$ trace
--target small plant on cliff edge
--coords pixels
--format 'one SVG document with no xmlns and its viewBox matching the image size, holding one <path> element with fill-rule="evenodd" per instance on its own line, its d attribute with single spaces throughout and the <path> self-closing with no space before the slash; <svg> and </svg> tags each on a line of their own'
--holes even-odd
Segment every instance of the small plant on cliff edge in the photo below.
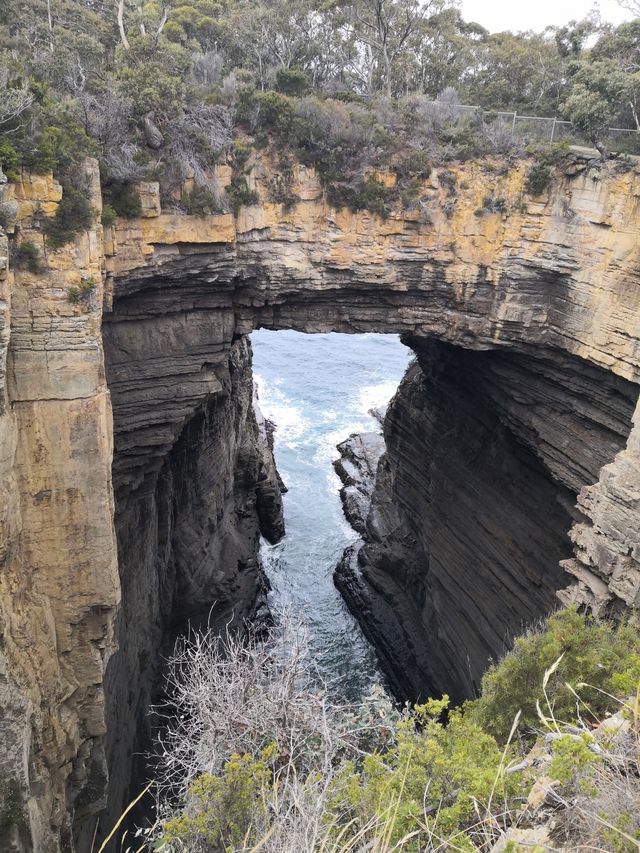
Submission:
<svg viewBox="0 0 640 853">
<path fill-rule="evenodd" d="M 24 240 L 13 250 L 13 261 L 16 267 L 20 269 L 27 269 L 35 275 L 43 273 L 43 266 L 40 252 L 36 245 L 30 240 Z"/>
<path fill-rule="evenodd" d="M 0 138 L 0 167 L 4 172 L 8 181 L 15 182 L 19 180 L 20 155 L 12 143 L 5 139 Z"/>
<path fill-rule="evenodd" d="M 88 196 L 89 192 L 87 187 L 77 187 L 70 183 L 63 183 L 63 196 L 57 207 L 54 217 L 45 221 L 43 230 L 50 248 L 57 249 L 72 241 L 80 231 L 86 230 L 92 226 L 94 215 Z"/>
<path fill-rule="evenodd" d="M 550 166 L 537 160 L 531 167 L 527 175 L 525 186 L 526 191 L 535 196 L 541 195 L 551 182 L 552 178 L 552 172 Z"/>
<path fill-rule="evenodd" d="M 213 214 L 222 213 L 222 207 L 217 197 L 211 190 L 204 186 L 195 185 L 191 190 L 182 192 L 181 197 L 181 205 L 187 214 L 202 218 Z"/>
<path fill-rule="evenodd" d="M 67 298 L 70 303 L 75 305 L 87 300 L 96 288 L 96 281 L 90 276 L 83 279 L 78 287 L 74 286 L 69 288 L 67 292 Z"/>
<path fill-rule="evenodd" d="M 103 219 L 106 211 L 110 217 L 113 210 L 113 219 L 118 216 L 124 218 L 134 218 L 139 217 L 142 213 L 142 203 L 138 192 L 134 184 L 126 181 L 121 181 L 111 180 L 103 188 Z"/>
<path fill-rule="evenodd" d="M 115 210 L 110 203 L 104 203 L 103 205 L 101 217 L 101 222 L 104 227 L 112 227 L 116 222 L 117 218 L 117 214 Z"/>
</svg>

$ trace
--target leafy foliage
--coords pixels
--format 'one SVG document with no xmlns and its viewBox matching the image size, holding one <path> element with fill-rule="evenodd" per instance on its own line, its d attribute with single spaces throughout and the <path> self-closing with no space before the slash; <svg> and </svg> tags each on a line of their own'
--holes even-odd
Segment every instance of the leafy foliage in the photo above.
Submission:
<svg viewBox="0 0 640 853">
<path fill-rule="evenodd" d="M 0 167 L 9 181 L 16 181 L 20 178 L 17 170 L 21 162 L 20 154 L 11 142 L 5 139 L 0 136 Z"/>
<path fill-rule="evenodd" d="M 88 229 L 93 221 L 94 213 L 87 196 L 87 190 L 83 187 L 79 188 L 70 183 L 65 183 L 63 187 L 63 196 L 56 210 L 54 217 L 46 220 L 43 228 L 49 247 L 53 249 L 59 248 L 72 241 L 79 231 Z"/>
<path fill-rule="evenodd" d="M 181 199 L 181 204 L 188 214 L 200 217 L 222 212 L 221 204 L 213 192 L 206 187 L 196 185 L 190 190 L 182 192 Z"/>
<path fill-rule="evenodd" d="M 331 203 L 385 215 L 393 202 L 415 207 L 421 198 L 418 184 L 431 165 L 496 153 L 513 156 L 525 147 L 495 111 L 503 110 L 553 116 L 562 111 L 606 154 L 608 124 L 639 128 L 640 90 L 637 78 L 638 22 L 631 22 L 614 29 L 588 19 L 549 29 L 545 33 L 491 34 L 464 18 L 450 0 L 355 0 L 321 3 L 310 0 L 183 0 L 168 7 L 151 0 L 120 0 L 114 4 L 84 0 L 29 0 L 5 0 L 0 19 L 0 165 L 10 180 L 16 180 L 20 165 L 70 181 L 86 154 L 99 157 L 104 182 L 160 181 L 162 202 L 179 208 L 184 185 L 195 184 L 194 211 L 214 184 L 211 171 L 230 154 L 236 138 L 249 133 L 251 140 L 316 168 Z M 242 174 L 236 174 L 228 197 L 234 210 L 251 199 Z M 394 192 L 376 185 L 375 172 L 391 165 L 399 178 Z M 283 186 L 272 189 L 286 207 L 293 203 Z M 530 186 L 542 184 L 544 169 L 539 166 Z M 479 105 L 474 111 L 460 109 L 460 101 Z M 117 203 L 106 201 L 121 216 Z"/>
<path fill-rule="evenodd" d="M 142 205 L 139 193 L 134 185 L 126 181 L 111 180 L 103 188 L 102 193 L 105 206 L 111 209 L 116 217 L 133 218 L 140 216 L 142 212 Z M 107 217 L 110 218 L 111 214 L 107 209 Z"/>
<path fill-rule="evenodd" d="M 574 609 L 565 609 L 550 616 L 542 629 L 534 630 L 516 639 L 513 650 L 486 672 L 482 684 L 482 697 L 468 704 L 467 714 L 501 742 L 506 739 L 516 713 L 521 709 L 523 726 L 531 731 L 540 721 L 536 703 L 540 702 L 545 713 L 549 714 L 542 688 L 545 672 L 562 656 L 560 664 L 549 680 L 546 690 L 555 718 L 564 722 L 575 720 L 577 711 L 575 691 L 580 684 L 580 713 L 599 718 L 608 711 L 618 709 L 617 697 L 623 697 L 635 691 L 640 680 L 640 632 L 634 624 L 623 622 L 617 625 L 584 617 Z"/>
</svg>

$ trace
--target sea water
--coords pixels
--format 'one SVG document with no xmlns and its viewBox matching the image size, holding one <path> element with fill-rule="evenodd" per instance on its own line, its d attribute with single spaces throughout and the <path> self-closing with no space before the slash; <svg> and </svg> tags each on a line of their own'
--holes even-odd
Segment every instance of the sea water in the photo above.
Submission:
<svg viewBox="0 0 640 853">
<path fill-rule="evenodd" d="M 337 694 L 355 698 L 366 693 L 374 682 L 381 680 L 374 652 L 334 586 L 332 576 L 345 547 L 358 538 L 344 517 L 339 496 L 340 483 L 331 463 L 339 456 L 336 445 L 354 432 L 374 431 L 380 428 L 368 410 L 386 405 L 394 394 L 408 364 L 410 352 L 394 335 L 305 334 L 296 332 L 258 330 L 252 334 L 254 372 L 262 413 L 275 423 L 275 456 L 278 469 L 289 491 L 284 496 L 286 535 L 275 547 L 262 542 L 261 557 L 272 586 L 270 604 L 275 613 L 286 611 L 303 618 L 308 630 L 310 650 L 321 673 Z"/>
</svg>

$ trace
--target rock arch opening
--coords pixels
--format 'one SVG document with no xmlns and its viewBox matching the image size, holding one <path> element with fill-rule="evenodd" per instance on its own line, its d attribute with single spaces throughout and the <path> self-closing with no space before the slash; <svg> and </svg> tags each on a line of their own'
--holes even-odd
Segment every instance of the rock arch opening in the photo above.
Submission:
<svg viewBox="0 0 640 853">
<path fill-rule="evenodd" d="M 416 334 L 413 311 L 423 312 L 408 293 L 375 294 L 348 284 L 307 298 L 304 286 L 276 300 L 255 296 L 255 279 L 212 281 L 210 257 L 197 272 L 176 279 L 177 272 L 125 282 L 103 327 L 108 382 L 113 402 L 115 434 L 114 483 L 122 587 L 121 648 L 107 670 L 108 755 L 114 804 L 122 801 L 154 681 L 154 658 L 168 627 L 217 601 L 221 618 L 249 618 L 264 601 L 265 587 L 256 554 L 260 533 L 275 542 L 281 534 L 281 511 L 275 471 L 252 407 L 253 382 L 248 334 L 254 326 L 310 332 L 399 331 L 415 356 L 385 421 L 386 454 L 380 468 L 362 540 L 347 552 L 336 575 L 339 588 L 380 655 L 387 676 L 399 696 L 414 699 L 426 693 L 448 691 L 455 699 L 474 694 L 489 658 L 498 656 L 515 632 L 556 606 L 556 592 L 569 582 L 559 563 L 572 557 L 570 530 L 579 519 L 575 497 L 626 444 L 638 386 L 599 366 L 540 341 L 490 347 L 483 332 L 474 340 L 468 327 L 451 342 L 451 331 Z"/>
<path fill-rule="evenodd" d="M 637 605 L 637 430 L 629 432 L 638 390 L 638 310 L 635 178 L 605 173 L 597 184 L 587 176 L 558 180 L 545 202 L 518 203 L 524 178 L 516 169 L 508 176 L 511 215 L 475 217 L 472 196 L 461 198 L 452 216 L 444 214 L 444 200 L 433 190 L 438 216 L 427 226 L 408 218 L 386 220 L 328 209 L 310 175 L 299 194 L 305 200 L 285 217 L 276 205 L 247 210 L 238 217 L 191 218 L 157 214 L 117 230 L 107 265 L 107 301 L 102 328 L 107 381 L 113 406 L 115 445 L 113 483 L 123 604 L 119 617 L 120 650 L 106 672 L 108 762 L 115 813 L 122 801 L 136 732 L 144 718 L 151 673 L 165 626 L 207 600 L 234 601 L 238 615 L 250 614 L 260 599 L 260 574 L 255 557 L 260 531 L 279 524 L 273 477 L 251 406 L 252 382 L 248 337 L 254 329 L 400 334 L 418 356 L 386 423 L 387 456 L 361 546 L 339 579 L 344 593 L 396 676 L 399 694 L 447 688 L 455 697 L 473 693 L 488 658 L 499 653 L 512 632 L 556 603 L 555 590 L 577 577 L 577 601 L 600 607 Z M 460 176 L 481 194 L 487 176 L 470 163 Z"/>
</svg>

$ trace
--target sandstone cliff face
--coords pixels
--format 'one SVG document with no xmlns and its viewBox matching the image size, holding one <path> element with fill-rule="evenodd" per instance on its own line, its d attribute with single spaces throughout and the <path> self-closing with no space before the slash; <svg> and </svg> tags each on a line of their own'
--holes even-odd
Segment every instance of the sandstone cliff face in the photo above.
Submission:
<svg viewBox="0 0 640 853">
<path fill-rule="evenodd" d="M 101 329 L 103 251 L 99 226 L 67 249 L 46 254 L 47 271 L 37 275 L 26 269 L 9 269 L 7 236 L 0 235 L 0 577 L 2 736 L 0 743 L 0 768 L 3 779 L 15 779 L 26 795 L 26 821 L 9 841 L 17 849 L 46 851 L 70 846 L 71 811 L 94 813 L 104 805 L 105 789 L 103 671 L 114 649 L 113 622 L 119 598 L 111 484 L 112 441 L 110 399 L 104 375 Z M 51 214 L 61 197 L 61 187 L 47 177 L 25 177 L 20 184 L 4 187 L 3 200 L 19 227 L 14 242 L 33 241 L 44 259 L 44 243 L 34 220 L 40 212 Z M 67 290 L 89 276 L 97 283 L 86 303 L 71 305 Z M 89 170 L 94 205 L 100 206 L 97 170 Z M 94 792 L 90 803 L 77 802 L 79 793 L 88 787 Z"/>
<path fill-rule="evenodd" d="M 639 527 L 638 424 L 624 448 L 640 371 L 640 292 L 637 229 L 640 176 L 611 164 L 557 180 L 542 199 L 523 193 L 527 164 L 471 163 L 453 168 L 456 189 L 436 171 L 424 190 L 428 216 L 397 214 L 384 222 L 368 213 L 337 212 L 326 205 L 315 175 L 299 167 L 293 188 L 302 201 L 287 213 L 267 199 L 273 163 L 256 160 L 250 181 L 263 201 L 238 215 L 197 218 L 160 213 L 156 186 L 146 185 L 143 218 L 84 233 L 76 244 L 48 256 L 48 273 L 38 276 L 0 264 L 0 466 L 0 600 L 3 628 L 0 692 L 7 721 L 1 762 L 29 788 L 30 832 L 37 850 L 67 848 L 73 803 L 78 849 L 83 849 L 106 790 L 103 754 L 105 742 L 112 774 L 112 809 L 118 810 L 156 668 L 159 637 L 183 617 L 219 601 L 217 615 L 250 613 L 262 585 L 254 550 L 260 521 L 265 535 L 278 536 L 276 487 L 251 409 L 250 359 L 245 335 L 258 326 L 316 331 L 376 331 L 409 334 L 422 366 L 407 378 L 407 392 L 386 420 L 388 494 L 405 497 L 396 517 L 378 501 L 379 531 L 389 523 L 413 537 L 426 561 L 399 567 L 383 555 L 382 532 L 369 565 L 388 602 L 423 632 L 435 625 L 449 654 L 483 641 L 473 671 L 497 644 L 507 623 L 550 606 L 554 590 L 572 578 L 556 569 L 558 558 L 579 581 L 569 594 L 600 608 L 626 606 L 638 600 L 637 531 Z M 43 246 L 33 213 L 54 211 L 61 190 L 48 178 L 35 178 L 7 190 L 26 236 Z M 496 571 L 469 576 L 469 543 L 459 539 L 464 501 L 486 557 L 496 556 Z M 97 285 L 87 302 L 72 307 L 66 294 L 87 274 Z M 491 612 L 506 583 L 506 620 L 491 627 L 483 606 Z M 423 456 L 412 481 L 403 458 L 417 443 Z M 504 213 L 477 213 L 488 194 L 504 199 Z M 448 623 L 451 609 L 479 622 L 477 631 Z M 417 613 L 406 610 L 407 584 L 420 581 Z M 573 497 L 580 492 L 573 556 L 566 534 L 574 518 Z M 428 683 L 439 678 L 430 661 L 416 663 Z M 491 489 L 497 513 L 475 514 Z M 463 591 L 486 582 L 491 589 L 470 602 Z M 434 502 L 420 482 L 434 472 Z M 455 677 L 466 691 L 471 683 L 456 663 Z M 407 641 L 402 625 L 389 653 Z M 514 545 L 500 525 L 515 522 Z M 483 479 L 483 454 L 496 464 Z M 446 448 L 455 452 L 449 481 Z M 425 527 L 443 521 L 438 538 Z M 122 649 L 113 656 L 115 629 Z M 522 558 L 529 541 L 534 559 Z M 103 678 L 107 667 L 106 722 Z"/>
</svg>

